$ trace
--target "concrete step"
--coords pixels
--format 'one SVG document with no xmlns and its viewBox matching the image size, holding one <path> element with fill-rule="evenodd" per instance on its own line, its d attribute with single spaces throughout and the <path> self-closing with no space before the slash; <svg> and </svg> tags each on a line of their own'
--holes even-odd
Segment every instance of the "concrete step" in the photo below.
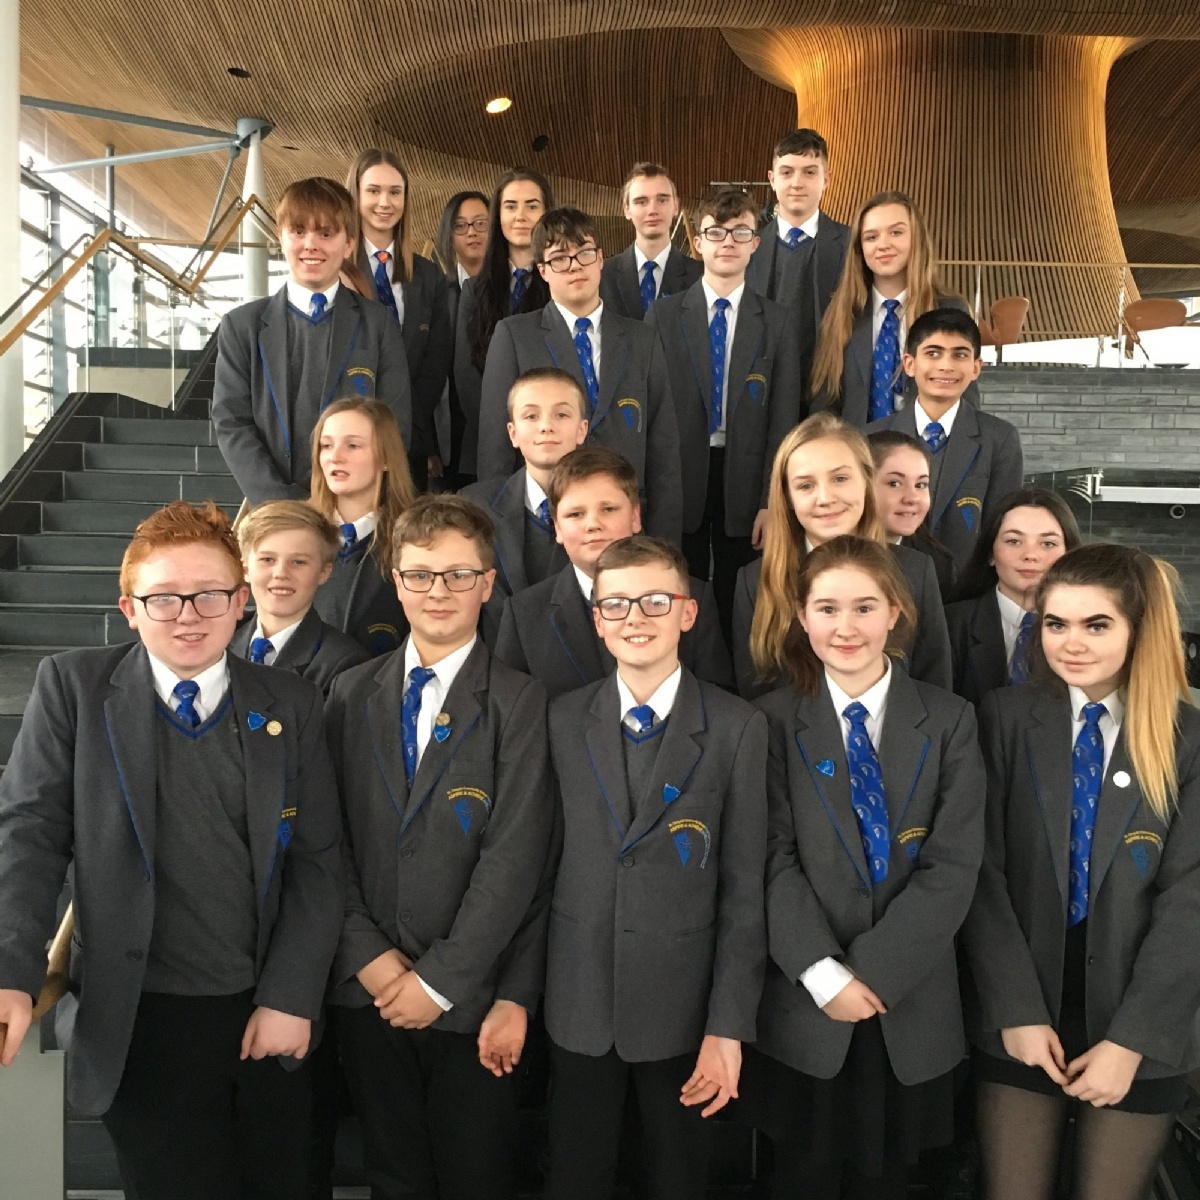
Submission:
<svg viewBox="0 0 1200 1200">
<path fill-rule="evenodd" d="M 105 605 L 69 609 L 49 607 L 37 608 L 26 605 L 0 605 L 0 647 L 18 648 L 114 645 L 132 640 L 136 636 L 116 607 L 116 582 L 111 585 L 110 598 Z"/>
<path fill-rule="evenodd" d="M 237 484 L 230 475 L 168 473 L 151 471 L 136 473 L 121 473 L 102 471 L 72 471 L 63 473 L 63 496 L 64 500 L 148 501 L 158 507 L 177 499 L 199 502 L 211 499 L 223 504 L 239 504 L 242 497 Z"/>
<path fill-rule="evenodd" d="M 42 529 L 46 532 L 112 533 L 130 536 L 137 524 L 162 506 L 154 501 L 96 501 L 85 503 L 74 501 L 49 501 L 42 503 Z M 236 516 L 240 503 L 240 496 L 238 500 L 219 504 L 232 520 Z"/>
<path fill-rule="evenodd" d="M 119 567 L 128 541 L 126 537 L 115 533 L 51 533 L 21 536 L 18 540 L 18 563 L 20 567 L 48 566 L 53 567 Z"/>
<path fill-rule="evenodd" d="M 221 453 L 215 446 L 200 445 L 87 443 L 83 447 L 83 465 L 85 469 L 127 472 L 165 471 L 194 473 L 229 474 Z"/>
<path fill-rule="evenodd" d="M 0 572 L 0 604 L 23 606 L 45 605 L 49 608 L 64 609 L 115 607 L 119 596 L 118 572 L 109 568 L 82 570 L 76 567 L 55 569 L 47 567 L 32 567 Z"/>
<path fill-rule="evenodd" d="M 131 418 L 105 417 L 101 420 L 101 440 L 106 444 L 171 445 L 216 446 L 216 439 L 211 422 L 202 420 L 180 419 L 158 420 L 146 418 Z"/>
</svg>

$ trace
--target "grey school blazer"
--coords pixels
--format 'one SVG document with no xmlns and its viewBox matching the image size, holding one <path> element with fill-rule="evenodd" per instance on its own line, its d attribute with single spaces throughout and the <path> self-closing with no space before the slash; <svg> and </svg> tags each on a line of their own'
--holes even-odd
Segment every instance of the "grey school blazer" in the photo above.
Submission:
<svg viewBox="0 0 1200 1200">
<path fill-rule="evenodd" d="M 448 716 L 445 740 L 431 738 L 418 764 L 411 792 L 406 782 L 400 738 L 405 649 L 346 672 L 335 680 L 327 706 L 328 738 L 342 800 L 345 824 L 344 853 L 348 890 L 344 923 L 332 974 L 331 1002 L 351 1008 L 366 1006 L 370 998 L 355 976 L 360 968 L 394 946 L 412 960 L 421 979 L 454 1004 L 432 1027 L 474 1034 L 496 998 L 510 999 L 534 1009 L 540 992 L 539 972 L 505 954 L 528 919 L 549 849 L 553 813 L 544 688 L 503 665 L 478 641 L 452 684 L 441 710 Z M 540 964 L 540 946 L 530 946 Z"/>
<path fill-rule="evenodd" d="M 641 321 L 645 315 L 642 306 L 639 274 L 636 261 L 635 246 L 632 244 L 617 256 L 606 259 L 602 271 L 600 294 L 606 308 L 610 307 L 615 314 Z M 685 291 L 700 278 L 703 272 L 703 264 L 672 247 L 668 255 L 656 301 Z"/>
<path fill-rule="evenodd" d="M 901 662 L 915 679 L 949 690 L 952 682 L 952 660 L 945 616 L 933 560 L 921 551 L 893 543 L 890 547 L 905 578 L 917 611 L 917 629 L 909 644 L 899 647 L 903 654 Z M 783 677 L 775 675 L 765 679 L 760 677 L 750 654 L 750 636 L 761 575 L 761 557 L 739 570 L 735 592 L 732 630 L 734 666 L 738 693 L 749 700 L 780 686 Z"/>
<path fill-rule="evenodd" d="M 56 904 L 65 875 L 71 878 L 76 924 L 70 959 L 70 990 L 55 1012 L 60 1041 L 68 1048 L 68 1100 L 80 1114 L 105 1113 L 119 1085 L 140 997 L 154 918 L 156 797 L 155 695 L 149 661 L 140 641 L 115 647 L 74 650 L 43 659 L 8 766 L 0 782 L 0 986 L 38 994 L 46 971 L 46 946 L 54 931 Z M 257 984 L 253 1003 L 314 1020 L 318 1018 L 344 906 L 337 797 L 324 737 L 320 692 L 314 685 L 283 671 L 253 665 L 228 655 L 230 690 L 244 750 L 246 812 L 258 904 Z"/>
<path fill-rule="evenodd" d="M 599 400 L 589 420 L 587 444 L 603 445 L 624 456 L 635 468 L 640 484 L 643 524 L 648 532 L 678 545 L 681 535 L 681 470 L 679 433 L 663 350 L 652 328 L 605 310 L 600 320 Z M 479 474 L 491 476 L 517 470 L 521 461 L 507 434 L 507 395 L 519 375 L 534 367 L 560 367 L 584 383 L 571 331 L 552 301 L 539 312 L 526 313 L 500 321 L 492 337 L 484 372 L 479 417 Z"/>
<path fill-rule="evenodd" d="M 369 654 L 353 638 L 323 621 L 314 609 L 310 608 L 271 665 L 278 669 L 288 670 L 313 683 L 326 695 L 334 678 L 343 670 L 369 660 Z M 249 659 L 256 619 L 252 617 L 244 622 L 234 635 L 229 647 L 230 653 L 242 659 Z"/>
<path fill-rule="evenodd" d="M 783 438 L 802 416 L 799 352 L 786 309 L 746 288 L 739 305 L 732 341 L 726 353 L 728 387 L 725 409 L 726 434 L 724 487 L 725 533 L 731 537 L 749 537 L 759 508 L 765 507 L 774 455 Z M 703 285 L 699 281 L 682 294 L 658 299 L 647 315 L 646 324 L 658 332 L 665 355 L 679 431 L 682 471 L 684 532 L 695 533 L 703 520 L 708 478 L 712 386 L 707 303 Z"/>
<path fill-rule="evenodd" d="M 873 364 L 873 315 L 867 306 L 855 319 L 850 340 L 845 348 L 840 397 L 835 400 L 824 391 L 811 398 L 811 412 L 829 408 L 849 424 L 862 428 L 867 426 Z M 969 385 L 962 396 L 966 404 L 978 408 L 981 403 L 979 387 L 977 380 Z M 937 308 L 954 308 L 964 312 L 968 311 L 966 303 L 958 297 L 937 297 Z M 903 398 L 904 407 L 910 407 L 916 396 L 914 380 L 905 376 Z"/>
<path fill-rule="evenodd" d="M 968 404 L 960 404 L 947 442 L 939 454 L 941 461 L 937 483 L 932 495 L 928 521 L 931 534 L 952 552 L 957 569 L 963 570 L 971 556 L 982 526 L 1009 493 L 1021 487 L 1023 480 L 1023 455 L 1018 431 L 1012 424 Z M 912 402 L 890 416 L 867 425 L 866 433 L 889 428 L 916 437 L 915 406 Z"/>
<path fill-rule="evenodd" d="M 598 1056 L 613 1048 L 628 1063 L 696 1053 L 705 1034 L 752 1042 L 766 956 L 763 884 L 767 816 L 765 794 L 766 723 L 750 705 L 698 680 L 685 668 L 645 795 L 629 796 L 623 761 L 620 705 L 615 675 L 553 701 L 549 732 L 561 806 L 562 846 L 549 921 L 545 1014 L 547 1030 L 556 1044 L 575 1053 Z"/>
<path fill-rule="evenodd" d="M 299 381 L 288 381 L 287 286 L 270 297 L 249 302 L 229 312 L 220 322 L 212 415 L 220 451 L 251 506 L 276 498 L 308 499 L 311 468 L 311 428 L 292 428 L 292 401 Z M 406 447 L 412 438 L 412 406 L 409 370 L 400 329 L 382 306 L 341 285 L 334 298 L 329 360 L 319 396 L 311 397 L 311 411 L 322 411 L 334 399 L 357 394 L 383 400 L 395 413 Z"/>
<path fill-rule="evenodd" d="M 947 606 L 945 612 L 953 663 L 953 691 L 978 707 L 989 691 L 1007 686 L 1009 666 L 1008 658 L 996 592 L 994 586 L 977 599 L 958 601 Z"/>
<path fill-rule="evenodd" d="M 1089 873 L 1086 1003 L 1088 1044 L 1109 1040 L 1143 1055 L 1136 1079 L 1181 1075 L 1200 1066 L 1197 999 L 1200 995 L 1200 955 L 1195 954 L 1200 908 L 1200 713 L 1189 704 L 1179 704 L 1175 737 L 1179 790 L 1177 804 L 1166 823 L 1156 816 L 1142 794 L 1121 727 L 1098 802 Z M 987 767 L 986 848 L 976 896 L 963 932 L 978 1008 L 971 1020 L 973 1041 L 986 1052 L 1005 1058 L 999 1030 L 1020 1025 L 1057 1023 L 1060 1010 L 1066 929 L 1072 789 L 1070 703 L 1065 691 L 1035 684 L 992 691 L 980 708 L 981 743 Z"/>
<path fill-rule="evenodd" d="M 770 958 L 759 1016 L 759 1050 L 815 1078 L 831 1079 L 844 1065 L 854 1026 L 828 1017 L 798 980 L 807 969 L 827 956 L 840 960 L 878 995 L 888 1010 L 880 1019 L 892 1069 L 903 1085 L 922 1083 L 956 1067 L 966 1048 L 954 938 L 971 904 L 983 849 L 983 813 L 979 798 L 986 784 L 973 709 L 961 699 L 893 669 L 878 750 L 892 837 L 887 878 L 872 888 L 851 793 L 841 722 L 823 678 L 817 695 L 801 696 L 788 687 L 760 700 L 770 727 L 768 856 L 766 898 Z"/>
</svg>

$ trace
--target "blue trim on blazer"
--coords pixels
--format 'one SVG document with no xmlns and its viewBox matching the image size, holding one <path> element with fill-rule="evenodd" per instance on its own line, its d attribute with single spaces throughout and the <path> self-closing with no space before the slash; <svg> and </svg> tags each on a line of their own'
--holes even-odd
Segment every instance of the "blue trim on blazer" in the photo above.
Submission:
<svg viewBox="0 0 1200 1200">
<path fill-rule="evenodd" d="M 107 715 L 105 713 L 105 727 L 122 797 L 130 817 L 131 822 L 146 869 L 146 881 L 152 881 L 154 877 L 153 862 L 147 851 L 144 839 L 138 825 L 130 799 L 127 786 L 120 765 Z"/>
<path fill-rule="evenodd" d="M 591 682 L 582 670 L 572 654 L 563 637 L 558 628 L 554 615 L 550 613 L 549 620 L 551 625 L 563 649 L 575 670 L 580 677 L 582 684 L 585 685 Z"/>
<path fill-rule="evenodd" d="M 871 881 L 862 871 L 850 848 L 845 841 L 839 824 L 834 816 L 810 762 L 798 731 L 795 735 L 795 740 L 803 760 L 829 819 L 834 828 L 841 843 L 857 874 L 865 886 L 871 887 Z"/>
<path fill-rule="evenodd" d="M 626 835 L 626 831 L 617 818 L 597 767 L 589 745 L 587 749 L 590 764 L 613 822 L 623 842 Z M 618 857 L 622 851 L 618 850 Z"/>
<path fill-rule="evenodd" d="M 285 444 L 286 451 L 290 460 L 292 453 L 291 444 L 289 434 L 276 398 L 276 393 L 270 376 L 270 372 L 260 342 L 258 348 L 260 361 L 264 372 L 264 379 L 267 385 L 269 394 Z"/>
</svg>

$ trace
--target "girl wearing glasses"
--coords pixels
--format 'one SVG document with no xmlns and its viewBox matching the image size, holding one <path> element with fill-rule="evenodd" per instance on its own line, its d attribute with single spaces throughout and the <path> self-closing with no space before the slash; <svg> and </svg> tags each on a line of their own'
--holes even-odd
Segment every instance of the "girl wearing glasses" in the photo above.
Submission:
<svg viewBox="0 0 1200 1200">
<path fill-rule="evenodd" d="M 970 907 L 983 849 L 984 770 L 973 710 L 964 700 L 898 671 L 885 650 L 894 631 L 912 623 L 915 610 L 896 560 L 880 542 L 841 535 L 815 548 L 798 566 L 795 600 L 799 626 L 788 640 L 784 659 L 793 683 L 762 701 L 769 728 L 766 900 L 769 961 L 757 1020 L 757 1045 L 746 1055 L 742 1088 L 746 1115 L 773 1138 L 776 1154 L 772 1200 L 837 1200 L 844 1196 L 904 1200 L 907 1169 L 924 1148 L 949 1143 L 953 1130 L 953 1075 L 966 1050 L 954 938 Z"/>
<path fill-rule="evenodd" d="M 375 399 L 338 400 L 326 409 L 315 428 L 312 440 L 312 505 L 340 529 L 342 542 L 329 580 L 318 589 L 313 605 L 322 619 L 354 637 L 374 656 L 397 649 L 409 632 L 391 575 L 392 559 L 391 531 L 398 516 L 411 504 L 414 494 L 406 454 L 395 419 L 385 405 Z"/>
<path fill-rule="evenodd" d="M 905 193 L 883 192 L 866 201 L 856 217 L 841 276 L 822 321 L 815 349 L 811 379 L 811 409 L 826 408 L 858 427 L 887 416 L 905 403 L 912 403 L 916 391 L 901 367 L 907 327 L 926 311 L 947 306 L 967 310 L 963 300 L 947 296 L 938 276 L 936 251 L 921 212 Z M 972 383 L 963 395 L 971 404 L 979 405 L 978 383 Z"/>
<path fill-rule="evenodd" d="M 401 161 L 387 150 L 373 148 L 363 151 L 348 172 L 347 188 L 355 198 L 358 222 L 357 263 L 369 282 L 369 294 L 385 306 L 401 326 L 412 387 L 413 435 L 408 451 L 411 474 L 418 489 L 425 490 L 430 473 L 438 477 L 442 471 L 434 427 L 435 410 L 441 399 L 452 364 L 453 338 L 445 279 L 432 261 L 414 253 L 408 214 L 410 195 L 408 174 Z"/>
</svg>

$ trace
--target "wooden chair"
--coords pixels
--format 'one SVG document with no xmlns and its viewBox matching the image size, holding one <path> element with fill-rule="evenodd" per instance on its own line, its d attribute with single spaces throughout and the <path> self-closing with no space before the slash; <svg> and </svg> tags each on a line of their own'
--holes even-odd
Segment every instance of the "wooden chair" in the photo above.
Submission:
<svg viewBox="0 0 1200 1200">
<path fill-rule="evenodd" d="M 1125 340 L 1124 354 L 1126 358 L 1133 358 L 1135 345 L 1140 347 L 1149 362 L 1149 356 L 1141 342 L 1139 334 L 1147 331 L 1181 326 L 1186 323 L 1187 313 L 1185 304 L 1177 299 L 1160 297 L 1136 300 L 1125 307 L 1123 317 Z"/>
<path fill-rule="evenodd" d="M 991 322 L 979 321 L 982 345 L 995 347 L 997 351 L 997 363 L 1002 361 L 1003 346 L 1017 343 L 1022 331 L 1030 306 L 1029 298 L 1017 296 L 1011 296 L 998 299 L 992 303 L 989 314 Z"/>
</svg>

